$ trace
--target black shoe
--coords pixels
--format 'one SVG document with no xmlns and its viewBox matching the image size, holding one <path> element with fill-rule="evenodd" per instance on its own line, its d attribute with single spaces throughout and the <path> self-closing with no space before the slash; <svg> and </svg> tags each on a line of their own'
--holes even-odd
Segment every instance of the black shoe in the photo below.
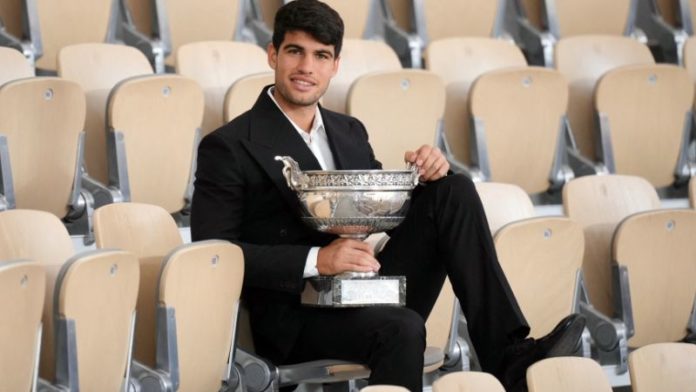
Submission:
<svg viewBox="0 0 696 392">
<path fill-rule="evenodd" d="M 547 358 L 563 356 L 571 356 L 578 350 L 580 338 L 585 327 L 585 317 L 576 313 L 565 318 L 547 335 L 537 340 L 527 339 L 506 349 L 500 380 L 508 391 L 526 391 L 525 377 L 527 368 L 537 361 Z"/>
</svg>

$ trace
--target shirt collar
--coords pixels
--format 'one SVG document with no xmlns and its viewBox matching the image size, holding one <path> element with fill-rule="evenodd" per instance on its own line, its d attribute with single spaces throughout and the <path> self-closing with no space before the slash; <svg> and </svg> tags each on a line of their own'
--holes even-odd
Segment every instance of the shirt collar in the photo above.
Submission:
<svg viewBox="0 0 696 392">
<path fill-rule="evenodd" d="M 318 104 L 316 107 L 316 111 L 311 128 L 309 133 L 308 133 L 298 126 L 284 111 L 278 103 L 275 98 L 273 94 L 275 87 L 274 85 L 267 90 L 267 93 L 271 99 L 278 108 L 293 126 L 299 133 L 306 142 L 310 141 L 312 136 L 321 134 L 325 133 L 325 130 L 322 116 Z"/>
</svg>

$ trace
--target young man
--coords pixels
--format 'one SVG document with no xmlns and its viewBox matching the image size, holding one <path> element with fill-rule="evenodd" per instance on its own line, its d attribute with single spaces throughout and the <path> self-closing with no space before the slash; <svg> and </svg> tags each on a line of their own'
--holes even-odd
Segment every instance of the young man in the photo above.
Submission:
<svg viewBox="0 0 696 392">
<path fill-rule="evenodd" d="M 268 62 L 275 72 L 275 85 L 264 88 L 253 108 L 206 137 L 200 144 L 191 219 L 193 240 L 216 238 L 229 240 L 242 246 L 245 258 L 244 299 L 249 309 L 253 336 L 257 352 L 278 365 L 327 358 L 364 362 L 371 370 L 370 383 L 402 385 L 413 391 L 420 391 L 425 341 L 424 321 L 430 312 L 446 276 L 449 276 L 468 322 L 471 337 L 484 371 L 496 374 L 507 387 L 524 386 L 524 372 L 531 363 L 550 355 L 567 355 L 574 351 L 585 322 L 576 315 L 565 320 L 548 336 L 538 341 L 524 339 L 530 331 L 500 268 L 481 204 L 472 182 L 463 176 L 449 174 L 449 165 L 440 150 L 426 145 L 404 153 L 404 159 L 419 166 L 422 184 L 414 190 L 411 206 L 404 222 L 394 230 L 384 250 L 377 257 L 366 243 L 315 231 L 301 222 L 298 198 L 287 186 L 276 155 L 291 155 L 303 170 L 378 169 L 382 166 L 374 157 L 365 128 L 357 119 L 325 110 L 317 104 L 338 69 L 343 33 L 343 21 L 333 9 L 316 0 L 295 0 L 282 7 L 276 15 L 272 44 L 268 48 Z M 379 271 L 383 274 L 407 276 L 407 306 L 334 309 L 303 307 L 299 301 L 305 278 L 318 275 L 332 275 L 347 271 Z"/>
</svg>

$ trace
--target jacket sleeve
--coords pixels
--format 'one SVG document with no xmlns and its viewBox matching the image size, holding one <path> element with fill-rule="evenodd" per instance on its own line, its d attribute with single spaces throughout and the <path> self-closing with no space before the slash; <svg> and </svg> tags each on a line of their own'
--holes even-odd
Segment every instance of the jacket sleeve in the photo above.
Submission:
<svg viewBox="0 0 696 392">
<path fill-rule="evenodd" d="M 216 133 L 212 133 L 205 137 L 199 145 L 194 193 L 192 201 L 191 220 L 191 232 L 192 240 L 221 239 L 230 241 L 242 247 L 245 260 L 245 269 L 244 286 L 295 293 L 300 293 L 303 287 L 302 273 L 310 247 L 302 245 L 268 245 L 252 244 L 240 240 L 245 211 L 247 180 L 244 165 L 244 157 L 235 152 L 231 144 Z"/>
</svg>

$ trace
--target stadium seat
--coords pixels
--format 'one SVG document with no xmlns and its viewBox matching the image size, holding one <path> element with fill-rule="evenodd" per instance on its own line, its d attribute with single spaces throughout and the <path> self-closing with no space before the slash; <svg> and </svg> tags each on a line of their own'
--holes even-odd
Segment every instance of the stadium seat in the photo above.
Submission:
<svg viewBox="0 0 696 392">
<path fill-rule="evenodd" d="M 599 117 L 600 133 L 599 143 L 601 160 L 610 173 L 633 175 L 644 177 L 656 188 L 662 188 L 686 182 L 696 171 L 693 163 L 688 160 L 688 144 L 691 137 L 692 110 L 694 98 L 694 87 L 686 71 L 682 68 L 672 65 L 636 65 L 621 67 L 607 72 L 598 82 L 595 94 L 595 106 Z"/>
<path fill-rule="evenodd" d="M 509 223 L 525 219 L 532 218 L 535 214 L 533 202 L 527 193 L 520 187 L 514 184 L 510 184 L 491 182 L 476 182 L 475 186 L 484 208 L 491 234 L 495 235 L 498 230 Z"/>
<path fill-rule="evenodd" d="M 588 318 L 588 324 L 598 326 L 590 329 L 595 332 L 594 341 L 601 362 L 618 366 L 617 371 L 622 372 L 627 369 L 628 330 L 623 320 L 616 318 L 617 314 L 614 304 L 616 300 L 613 293 L 612 278 L 611 240 L 615 229 L 621 220 L 634 213 L 660 208 L 660 200 L 654 187 L 647 181 L 640 177 L 616 175 L 596 175 L 576 178 L 564 186 L 562 195 L 564 212 L 566 216 L 582 225 L 584 229 L 585 246 L 583 262 L 584 285 L 587 291 L 587 303 L 592 306 L 583 306 L 583 314 Z"/>
<path fill-rule="evenodd" d="M 34 76 L 34 72 L 31 66 L 21 52 L 11 48 L 5 47 L 0 47 L 0 86 L 6 82 L 18 79 L 32 77 Z"/>
<path fill-rule="evenodd" d="M 472 0 L 433 0 L 423 1 L 409 0 L 400 4 L 393 1 L 383 1 L 385 19 L 384 34 L 386 42 L 393 47 L 403 64 L 408 67 L 417 68 L 423 68 L 422 56 L 429 44 L 436 40 L 454 37 L 504 37 L 508 35 L 503 28 L 503 16 L 506 0 L 491 0 L 483 2 Z M 399 19 L 411 21 L 408 26 L 398 22 Z M 404 7 L 403 3 L 407 3 L 405 12 L 399 8 Z M 398 15 L 408 13 L 406 17 Z"/>
<path fill-rule="evenodd" d="M 594 360 L 588 358 L 568 357 L 558 357 L 545 359 L 534 364 L 528 368 L 526 378 L 529 392 L 583 392 L 587 391 L 600 392 L 611 392 L 612 388 L 610 383 L 601 366 Z"/>
<path fill-rule="evenodd" d="M 380 71 L 394 71 L 402 69 L 398 58 L 392 49 L 382 41 L 378 41 L 346 38 L 343 42 L 340 58 L 340 65 L 337 74 L 333 77 L 327 90 L 323 96 L 321 103 L 325 108 L 342 113 L 346 113 L 346 100 L 353 82 L 361 76 L 371 72 Z"/>
<path fill-rule="evenodd" d="M 195 80 L 203 89 L 205 96 L 205 109 L 202 128 L 202 137 L 224 124 L 223 117 L 223 105 L 226 92 L 234 82 L 245 76 L 270 71 L 265 51 L 255 45 L 250 43 L 227 41 L 206 41 L 186 44 L 180 47 L 176 55 L 176 72 L 181 75 Z"/>
<path fill-rule="evenodd" d="M 409 390 L 405 388 L 400 386 L 390 385 L 370 385 L 359 390 L 362 392 L 406 392 Z"/>
<path fill-rule="evenodd" d="M 425 54 L 426 68 L 440 76 L 446 84 L 447 93 L 443 128 L 445 133 L 438 137 L 440 146 L 446 153 L 450 162 L 456 171 L 461 171 L 461 165 L 471 166 L 471 116 L 469 106 L 469 97 L 471 86 L 479 76 L 489 71 L 505 68 L 526 66 L 526 61 L 520 49 L 509 42 L 492 38 L 478 37 L 455 37 L 436 40 L 431 42 Z"/>
<path fill-rule="evenodd" d="M 348 114 L 359 118 L 364 124 L 369 133 L 370 139 L 375 155 L 382 163 L 385 169 L 405 169 L 404 152 L 415 149 L 425 144 L 433 145 L 444 111 L 445 89 L 441 79 L 433 73 L 422 70 L 405 69 L 398 71 L 387 71 L 375 72 L 362 76 L 354 82 L 348 95 L 347 106 Z"/>
<path fill-rule="evenodd" d="M 469 103 L 473 120 L 474 146 L 476 153 L 472 155 L 472 172 L 477 173 L 485 180 L 516 184 L 530 194 L 557 190 L 574 175 L 565 162 L 563 126 L 567 107 L 568 93 L 567 81 L 557 71 L 536 67 L 518 67 L 488 72 L 478 78 L 471 88 Z"/>
<path fill-rule="evenodd" d="M 339 13 L 344 22 L 344 38 L 359 39 L 363 38 L 368 39 L 373 38 L 377 35 L 376 24 L 380 8 L 379 0 L 352 0 L 348 2 L 341 0 L 326 0 L 325 2 Z"/>
<path fill-rule="evenodd" d="M 113 191 L 113 201 L 129 201 L 159 205 L 170 213 L 186 212 L 191 196 L 194 159 L 204 107 L 204 94 L 195 81 L 178 75 L 153 75 L 126 79 L 114 87 L 107 103 L 108 153 L 109 186 Z"/>
<path fill-rule="evenodd" d="M 196 4 L 183 0 L 119 0 L 124 14 L 121 27 L 122 39 L 127 44 L 135 46 L 142 50 L 154 65 L 156 72 L 161 73 L 165 71 L 165 66 L 174 67 L 177 50 L 180 46 L 192 42 L 222 40 L 254 41 L 253 35 L 245 29 L 245 21 L 249 12 L 246 0 L 208 0 L 200 4 Z"/>
<path fill-rule="evenodd" d="M 636 2 L 632 0 L 616 0 L 609 2 L 601 0 L 548 0 L 540 2 L 542 19 L 539 25 L 544 29 L 542 30 L 526 19 L 524 15 L 519 15 L 518 19 L 519 23 L 520 46 L 524 49 L 530 64 L 538 65 L 553 66 L 553 53 L 555 44 L 559 39 L 572 36 L 589 34 L 616 35 L 634 36 L 642 42 L 646 40 L 642 31 L 636 29 L 635 23 L 636 7 Z"/>
<path fill-rule="evenodd" d="M 50 212 L 67 223 L 79 223 L 88 220 L 91 200 L 87 192 L 81 189 L 80 181 L 83 141 L 83 128 L 85 116 L 85 99 L 83 91 L 77 83 L 52 77 L 39 77 L 16 80 L 0 86 L 0 173 L 6 208 L 36 209 Z"/>
<path fill-rule="evenodd" d="M 570 94 L 568 108 L 568 118 L 576 148 L 571 148 L 570 155 L 570 163 L 575 171 L 585 174 L 594 174 L 603 170 L 595 165 L 600 157 L 596 156 L 596 148 L 599 143 L 598 137 L 599 133 L 594 106 L 594 98 L 595 86 L 602 75 L 610 70 L 624 65 L 641 64 L 656 64 L 648 47 L 629 37 L 613 35 L 581 35 L 559 39 L 554 54 L 554 61 L 556 69 L 566 77 L 569 83 Z"/>
<path fill-rule="evenodd" d="M 632 392 L 650 392 L 654 391 L 669 392 L 679 392 L 694 391 L 696 384 L 696 345 L 684 343 L 660 343 L 642 347 L 631 353 L 629 357 L 631 384 Z"/>
<path fill-rule="evenodd" d="M 46 285 L 46 273 L 42 265 L 38 261 L 15 260 L 3 257 L 0 263 L 0 311 L 4 314 L 3 321 L 0 325 L 0 350 L 2 354 L 0 361 L 0 390 L 11 391 L 35 391 L 42 328 L 41 319 L 44 301 Z"/>
<path fill-rule="evenodd" d="M 69 390 L 126 390 L 129 383 L 135 314 L 135 309 L 140 271 L 137 258 L 128 252 L 117 250 L 99 250 L 81 253 L 68 259 L 62 266 L 56 280 L 53 300 L 56 353 L 56 384 Z"/>
<path fill-rule="evenodd" d="M 255 103 L 264 87 L 274 83 L 274 72 L 264 72 L 242 77 L 233 83 L 229 88 L 225 94 L 223 109 L 223 123 L 227 123 L 239 115 L 250 109 Z"/>
<path fill-rule="evenodd" d="M 106 104 L 110 93 L 114 86 L 123 80 L 131 77 L 152 74 L 153 70 L 144 55 L 134 48 L 122 45 L 102 43 L 87 43 L 66 46 L 59 51 L 57 58 L 57 72 L 60 77 L 78 83 L 85 92 L 87 105 L 86 118 L 84 126 L 85 136 L 84 156 L 86 173 L 89 177 L 96 180 L 101 184 L 108 184 L 107 161 L 107 152 Z M 88 179 L 86 186 L 92 185 Z"/>
<path fill-rule="evenodd" d="M 220 390 L 224 384 L 233 388 L 240 383 L 240 377 L 233 367 L 232 352 L 238 304 L 243 277 L 243 256 L 239 247 L 224 241 L 205 241 L 184 245 L 175 222 L 165 209 L 156 206 L 136 203 L 118 203 L 99 208 L 95 213 L 95 235 L 98 249 L 110 247 L 124 249 L 136 255 L 140 262 L 141 276 L 137 307 L 138 321 L 136 325 L 133 376 L 145 389 L 155 386 L 155 390 L 186 391 Z"/>
<path fill-rule="evenodd" d="M 446 374 L 434 382 L 432 388 L 433 392 L 449 392 L 453 391 L 464 392 L 505 392 L 504 388 L 496 378 L 490 374 L 482 372 L 466 371 L 459 371 Z"/>
<path fill-rule="evenodd" d="M 636 23 L 645 33 L 652 50 L 656 53 L 661 62 L 683 64 L 683 54 L 685 41 L 693 34 L 693 17 L 690 11 L 694 5 L 694 1 L 683 0 L 639 0 Z"/>
<path fill-rule="evenodd" d="M 691 332 L 696 331 L 696 321 L 691 311 L 696 308 L 696 280 L 692 278 L 696 275 L 696 244 L 693 240 L 696 235 L 696 210 L 686 210 L 664 209 L 644 212 L 629 216 L 620 223 L 615 232 L 613 242 L 613 258 L 617 269 L 615 286 L 620 296 L 615 302 L 621 306 L 616 312 L 622 316 L 629 330 L 629 347 L 635 348 L 654 343 L 681 341 Z"/>
</svg>

